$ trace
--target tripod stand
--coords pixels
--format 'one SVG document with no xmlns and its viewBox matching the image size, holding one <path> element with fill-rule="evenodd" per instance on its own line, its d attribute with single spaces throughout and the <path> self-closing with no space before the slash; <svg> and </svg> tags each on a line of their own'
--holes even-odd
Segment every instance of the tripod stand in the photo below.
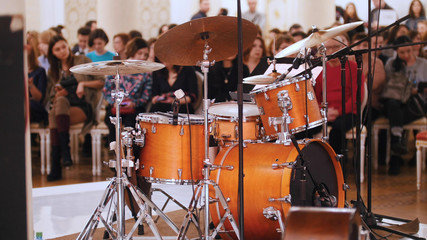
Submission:
<svg viewBox="0 0 427 240">
<path fill-rule="evenodd" d="M 134 141 L 140 146 L 144 147 L 144 134 L 140 128 L 136 131 L 130 129 L 124 134 L 122 139 L 120 111 L 120 106 L 124 98 L 128 94 L 119 88 L 120 77 L 119 68 L 121 66 L 121 60 L 104 63 L 108 69 L 112 66 L 116 68 L 116 75 L 114 80 L 115 84 L 115 91 L 112 92 L 112 96 L 115 101 L 116 113 L 116 117 L 109 118 L 115 126 L 116 134 L 116 140 L 115 144 L 111 144 L 114 148 L 116 156 L 116 161 L 111 160 L 108 165 L 115 168 L 116 172 L 116 177 L 112 178 L 99 204 L 96 208 L 90 219 L 83 230 L 79 235 L 77 239 L 92 239 L 100 220 L 109 234 L 113 239 L 123 240 L 121 239 L 131 239 L 134 232 L 142 221 L 146 221 L 157 239 L 162 239 L 158 230 L 148 210 L 147 206 L 152 209 L 177 233 L 178 233 L 178 227 L 140 190 L 136 187 L 128 180 L 128 176 L 123 172 L 123 168 L 131 168 L 135 167 L 134 160 L 130 150 Z M 132 228 L 128 234 L 126 234 L 125 227 L 125 210 L 124 191 L 126 187 L 130 190 L 131 196 L 135 201 L 139 207 L 140 211 L 140 215 Z M 123 145 L 128 149 L 126 156 L 122 150 Z M 113 224 L 114 216 L 118 220 L 115 228 Z M 131 68 L 134 63 L 128 63 L 127 68 Z M 106 217 L 103 216 L 103 211 L 107 208 Z"/>
<path fill-rule="evenodd" d="M 210 172 L 212 168 L 220 168 L 220 166 L 213 166 L 209 159 L 209 138 L 208 123 L 209 125 L 208 116 L 208 107 L 210 102 L 207 98 L 208 94 L 208 75 L 209 67 L 215 63 L 209 61 L 208 56 L 212 49 L 209 46 L 206 40 L 209 38 L 209 32 L 205 36 L 201 34 L 202 39 L 206 41 L 203 52 L 203 61 L 199 62 L 199 64 L 204 74 L 204 122 L 205 144 L 205 156 L 203 173 L 204 179 L 199 181 L 193 195 L 193 196 L 182 226 L 178 234 L 178 239 L 182 239 L 185 235 L 188 229 L 190 222 L 194 223 L 201 237 L 200 225 L 195 216 L 194 211 L 196 211 L 198 203 L 204 198 L 204 239 L 213 239 L 224 224 L 226 218 L 229 220 L 237 236 L 239 236 L 239 229 L 228 207 L 227 202 L 218 185 L 213 181 L 209 179 Z M 209 235 L 209 226 L 210 218 L 209 205 L 210 201 L 209 194 L 209 185 L 213 186 L 220 202 L 226 213 L 224 215 L 215 230 Z"/>
</svg>

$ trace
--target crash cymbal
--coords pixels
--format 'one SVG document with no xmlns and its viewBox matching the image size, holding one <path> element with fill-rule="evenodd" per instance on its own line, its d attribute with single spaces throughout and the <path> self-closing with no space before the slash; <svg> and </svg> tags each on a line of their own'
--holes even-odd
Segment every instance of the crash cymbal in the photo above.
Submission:
<svg viewBox="0 0 427 240">
<path fill-rule="evenodd" d="M 356 22 L 345 24 L 326 30 L 320 30 L 311 34 L 311 35 L 306 38 L 299 41 L 284 49 L 274 56 L 277 58 L 281 58 L 300 52 L 301 49 L 314 47 L 324 42 L 329 39 L 339 35 L 347 32 L 355 28 L 363 23 L 363 21 Z"/>
<path fill-rule="evenodd" d="M 212 50 L 207 57 L 211 61 L 222 61 L 237 54 L 238 48 L 237 17 L 217 16 L 215 17 L 207 17 L 193 20 L 175 27 L 166 32 L 156 41 L 155 48 L 155 54 L 161 61 L 176 65 L 185 66 L 196 66 L 197 62 L 203 60 L 203 53 L 206 42 Z M 251 46 L 257 34 L 257 29 L 255 25 L 248 20 L 242 19 L 243 50 Z"/>
<path fill-rule="evenodd" d="M 247 77 L 243 79 L 243 83 L 247 84 L 256 85 L 266 85 L 270 84 L 274 82 L 276 78 L 272 77 L 274 76 L 266 75 L 254 75 L 256 76 Z"/>
<path fill-rule="evenodd" d="M 131 74 L 149 72 L 155 71 L 164 68 L 164 65 L 160 63 L 146 61 L 140 60 L 113 60 L 107 61 L 95 62 L 77 65 L 70 68 L 71 72 L 79 74 L 94 75 L 114 75 L 118 73 L 121 74 Z"/>
</svg>

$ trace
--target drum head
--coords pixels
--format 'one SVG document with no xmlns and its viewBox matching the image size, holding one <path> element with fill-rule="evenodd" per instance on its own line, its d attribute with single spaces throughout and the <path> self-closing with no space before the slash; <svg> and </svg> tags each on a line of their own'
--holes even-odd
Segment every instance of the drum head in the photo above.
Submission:
<svg viewBox="0 0 427 240">
<path fill-rule="evenodd" d="M 318 185 L 322 184 L 326 188 L 330 195 L 335 196 L 338 200 L 339 194 L 339 190 L 344 186 L 339 186 L 337 174 L 333 162 L 338 160 L 332 158 L 331 156 L 325 148 L 320 142 L 312 142 L 301 150 L 304 158 L 304 164 L 307 168 L 305 179 L 306 179 L 305 186 L 305 194 L 301 192 L 303 188 L 300 180 L 303 179 L 302 172 L 303 174 L 302 168 L 293 168 L 291 176 L 292 176 L 290 183 L 290 191 L 292 198 L 292 206 L 322 206 L 323 201 L 319 201 L 319 197 L 317 196 L 315 187 L 309 175 L 308 170 Z M 301 160 L 298 156 L 296 166 L 301 166 Z"/>
<path fill-rule="evenodd" d="M 223 102 L 225 103 L 220 103 L 210 106 L 208 112 L 212 115 L 216 116 L 231 117 L 238 118 L 238 106 L 237 102 Z M 258 108 L 256 104 L 248 103 L 244 103 L 243 106 L 243 117 L 260 116 Z"/>
</svg>

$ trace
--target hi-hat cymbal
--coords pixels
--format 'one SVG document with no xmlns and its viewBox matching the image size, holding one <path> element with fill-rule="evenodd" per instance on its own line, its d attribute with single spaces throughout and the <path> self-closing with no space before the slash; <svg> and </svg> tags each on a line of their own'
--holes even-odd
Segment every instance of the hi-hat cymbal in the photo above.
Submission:
<svg viewBox="0 0 427 240">
<path fill-rule="evenodd" d="M 140 60 L 113 60 L 107 61 L 95 62 L 77 65 L 70 68 L 71 72 L 79 74 L 94 75 L 114 75 L 118 73 L 121 74 L 131 74 L 149 72 L 156 71 L 160 69 L 164 68 L 164 65 L 160 63 L 146 61 Z"/>
<path fill-rule="evenodd" d="M 212 50 L 208 56 L 209 60 L 221 61 L 231 57 L 237 54 L 238 48 L 237 17 L 217 16 L 215 17 L 207 17 L 193 20 L 175 27 L 166 32 L 156 41 L 155 48 L 155 54 L 161 61 L 176 65 L 185 66 L 196 66 L 197 62 L 203 60 L 203 53 L 206 42 Z M 242 19 L 243 50 L 251 46 L 257 34 L 257 29 L 255 25 L 248 20 Z"/>
<path fill-rule="evenodd" d="M 326 30 L 320 30 L 311 34 L 311 35 L 306 38 L 299 41 L 284 49 L 274 56 L 278 58 L 286 57 L 293 54 L 300 52 L 301 49 L 314 47 L 324 42 L 329 39 L 339 35 L 347 32 L 357 27 L 363 23 L 363 21 L 356 22 L 345 24 Z"/>
<path fill-rule="evenodd" d="M 256 85 L 266 85 L 270 84 L 274 82 L 276 78 L 272 77 L 274 76 L 266 75 L 257 75 L 253 76 L 247 77 L 243 79 L 243 83 L 247 84 Z"/>
</svg>

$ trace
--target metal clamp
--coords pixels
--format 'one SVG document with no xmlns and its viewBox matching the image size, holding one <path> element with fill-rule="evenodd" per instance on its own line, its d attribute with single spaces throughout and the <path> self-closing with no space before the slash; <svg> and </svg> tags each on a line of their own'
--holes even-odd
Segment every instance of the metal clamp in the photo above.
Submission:
<svg viewBox="0 0 427 240">
<path fill-rule="evenodd" d="M 268 201 L 271 202 L 277 201 L 291 204 L 291 195 L 289 195 L 291 194 L 287 195 L 281 198 L 269 198 Z"/>
<path fill-rule="evenodd" d="M 272 163 L 272 167 L 273 169 L 286 168 L 284 167 L 292 169 L 293 167 L 296 163 L 296 161 L 292 161 L 294 162 L 289 162 L 278 164 L 277 163 L 273 164 Z"/>
<path fill-rule="evenodd" d="M 211 165 L 211 170 L 222 169 L 229 170 L 231 170 L 229 171 L 234 170 L 234 166 L 232 165 L 227 165 L 221 166 L 223 165 Z"/>
</svg>

